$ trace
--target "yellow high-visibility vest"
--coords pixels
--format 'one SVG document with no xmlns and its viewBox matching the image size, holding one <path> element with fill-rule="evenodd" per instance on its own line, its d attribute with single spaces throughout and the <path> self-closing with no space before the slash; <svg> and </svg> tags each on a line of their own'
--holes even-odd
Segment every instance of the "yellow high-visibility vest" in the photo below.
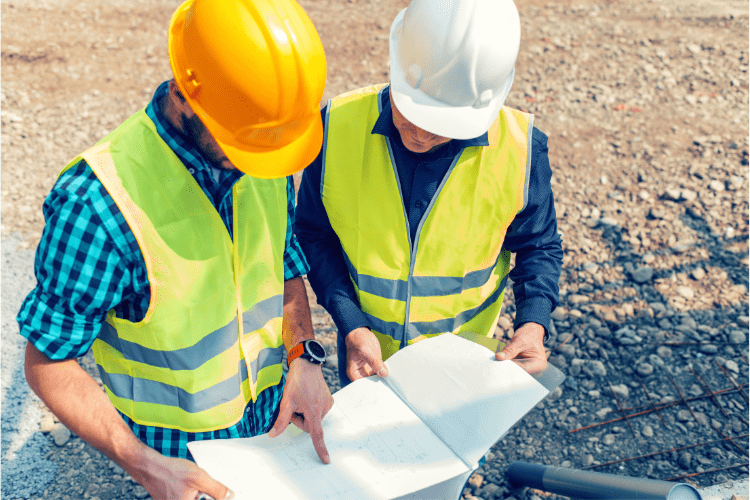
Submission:
<svg viewBox="0 0 750 500">
<path fill-rule="evenodd" d="M 345 93 L 329 102 L 322 159 L 321 196 L 331 224 L 340 239 L 348 269 L 363 311 L 380 343 L 384 360 L 402 347 L 424 338 L 444 333 L 474 332 L 488 337 L 493 335 L 501 307 L 509 270 L 510 252 L 502 248 L 508 226 L 525 205 L 528 187 L 533 116 L 504 106 L 488 132 L 489 146 L 468 147 L 454 160 L 420 222 L 412 245 L 390 142 L 385 136 L 370 133 L 380 113 L 382 85 Z"/>
<path fill-rule="evenodd" d="M 262 180 L 245 175 L 233 187 L 233 240 L 228 233 L 221 217 L 178 157 L 160 137 L 146 113 L 142 109 L 97 144 L 71 161 L 66 169 L 84 159 L 113 198 L 138 241 L 148 272 L 151 300 L 143 321 L 133 322 L 118 318 L 112 309 L 92 349 L 111 404 L 138 424 L 199 432 L 227 428 L 241 420 L 245 406 L 263 390 L 279 383 L 282 377 L 282 318 L 284 281 L 283 258 L 286 236 L 287 214 L 286 179 Z"/>
</svg>

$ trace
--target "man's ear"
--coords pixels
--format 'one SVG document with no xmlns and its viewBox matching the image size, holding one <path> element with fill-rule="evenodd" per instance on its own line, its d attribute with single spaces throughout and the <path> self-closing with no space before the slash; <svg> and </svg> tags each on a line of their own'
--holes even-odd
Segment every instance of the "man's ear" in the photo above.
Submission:
<svg viewBox="0 0 750 500">
<path fill-rule="evenodd" d="M 184 103 L 186 100 L 180 90 L 176 83 L 176 79 L 172 78 L 169 83 L 169 87 L 170 93 L 174 94 L 180 101 Z"/>
</svg>

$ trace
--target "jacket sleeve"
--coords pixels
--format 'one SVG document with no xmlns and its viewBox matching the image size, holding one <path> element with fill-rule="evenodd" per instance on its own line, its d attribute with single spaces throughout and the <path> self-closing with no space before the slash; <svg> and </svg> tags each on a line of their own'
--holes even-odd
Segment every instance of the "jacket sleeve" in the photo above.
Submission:
<svg viewBox="0 0 750 500">
<path fill-rule="evenodd" d="M 561 272 L 563 253 L 560 235 L 558 233 L 554 200 L 550 181 L 552 173 L 549 162 L 546 136 L 534 127 L 532 141 L 532 158 L 529 174 L 529 184 L 527 204 L 511 223 L 503 247 L 516 254 L 515 267 L 510 271 L 516 307 L 515 329 L 528 322 L 540 323 L 548 332 L 551 312 L 558 306 L 559 292 L 558 284 Z"/>
<path fill-rule="evenodd" d="M 331 226 L 328 216 L 322 201 L 320 192 L 322 165 L 322 155 L 320 154 L 305 170 L 300 184 L 295 228 L 299 242 L 310 266 L 308 279 L 317 297 L 317 302 L 329 312 L 340 334 L 344 336 L 356 328 L 370 326 L 361 309 L 343 257 L 343 251 L 339 238 Z M 321 113 L 325 116 L 326 109 Z"/>
</svg>

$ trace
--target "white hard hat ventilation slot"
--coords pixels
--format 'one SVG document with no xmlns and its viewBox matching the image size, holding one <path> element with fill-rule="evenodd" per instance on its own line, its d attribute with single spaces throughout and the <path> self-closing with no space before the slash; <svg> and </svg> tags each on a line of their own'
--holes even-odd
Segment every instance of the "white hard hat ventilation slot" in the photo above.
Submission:
<svg viewBox="0 0 750 500">
<path fill-rule="evenodd" d="M 412 64 L 408 69 L 405 76 L 407 83 L 413 88 L 418 90 L 421 85 L 424 77 L 424 73 L 421 67 L 417 64 Z"/>
<path fill-rule="evenodd" d="M 493 97 L 493 92 L 491 89 L 487 89 L 480 95 L 478 99 L 474 102 L 473 107 L 476 109 L 480 109 L 485 108 L 490 105 Z"/>
</svg>

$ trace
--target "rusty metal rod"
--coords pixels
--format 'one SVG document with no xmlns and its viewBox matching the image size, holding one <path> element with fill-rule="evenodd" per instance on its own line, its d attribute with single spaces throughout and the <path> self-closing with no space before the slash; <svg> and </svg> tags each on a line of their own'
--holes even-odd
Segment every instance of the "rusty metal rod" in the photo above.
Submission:
<svg viewBox="0 0 750 500">
<path fill-rule="evenodd" d="M 702 472 L 698 472 L 681 476 L 674 477 L 667 480 L 668 481 L 672 481 L 687 478 L 709 473 L 718 472 L 729 470 L 741 467 L 746 467 L 750 464 L 746 463 L 747 464 L 741 464 L 733 465 L 728 467 L 709 470 Z"/>
<path fill-rule="evenodd" d="M 577 432 L 624 420 L 623 416 L 610 420 L 582 427 L 568 431 L 569 433 L 573 433 Z M 680 404 L 682 404 L 682 401 L 674 401 L 669 403 L 661 404 L 658 409 L 663 409 Z M 629 418 L 653 412 L 656 409 L 650 409 L 643 411 L 628 415 Z M 710 397 L 706 395 L 690 398 L 686 401 L 690 402 Z M 729 388 L 716 392 L 722 394 L 738 390 L 733 388 Z M 626 408 L 625 411 L 629 411 L 644 407 L 643 406 L 639 407 L 631 408 Z"/>
<path fill-rule="evenodd" d="M 583 470 L 597 468 L 629 461 L 639 459 L 649 458 L 657 455 L 698 447 L 728 441 L 734 438 L 739 438 L 748 437 L 749 433 L 741 436 L 735 436 L 717 440 L 674 448 L 667 450 L 660 451 L 638 456 L 626 458 L 589 466 L 582 468 Z"/>
</svg>

